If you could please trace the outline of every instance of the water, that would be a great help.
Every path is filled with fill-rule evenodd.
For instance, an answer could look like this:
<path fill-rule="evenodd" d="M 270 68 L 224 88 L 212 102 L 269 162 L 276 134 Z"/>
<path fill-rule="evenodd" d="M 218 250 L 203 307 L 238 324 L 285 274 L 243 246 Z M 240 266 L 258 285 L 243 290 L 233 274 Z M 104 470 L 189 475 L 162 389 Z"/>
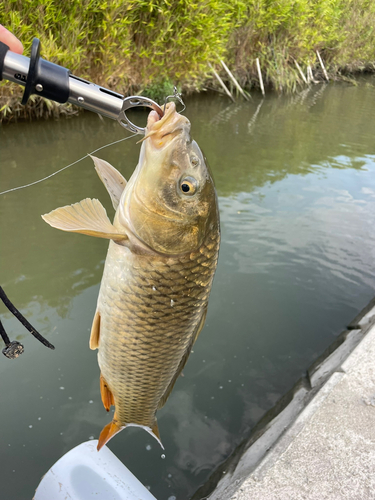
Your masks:
<path fill-rule="evenodd" d="M 188 499 L 258 421 L 294 383 L 375 294 L 375 122 L 372 115 L 375 98 L 374 80 L 365 80 L 357 87 L 342 85 L 317 86 L 292 98 L 268 95 L 263 103 L 257 95 L 251 103 L 230 104 L 218 95 L 203 95 L 188 100 L 186 113 L 193 125 L 193 134 L 210 161 L 219 194 L 223 236 L 218 269 L 213 288 L 206 326 L 166 406 L 157 414 L 165 453 L 147 432 L 129 427 L 109 443 L 110 448 L 159 500 Z M 52 352 L 33 339 L 1 305 L 1 318 L 12 339 L 23 341 L 26 352 L 14 362 L 0 357 L 1 430 L 0 451 L 2 497 L 7 498 L 31 498 L 40 478 L 61 455 L 80 443 L 97 437 L 110 418 L 100 403 L 99 374 L 95 353 L 87 347 L 108 242 L 103 240 L 53 230 L 39 216 L 53 209 L 89 197 L 99 197 L 112 217 L 111 201 L 96 174 L 89 158 L 47 181 L 27 189 L 0 196 L 0 225 L 1 285 L 33 325 L 57 347 Z M 1 128 L 0 190 L 30 182 L 54 172 L 100 146 L 125 136 L 123 130 L 115 123 L 88 113 L 77 119 L 8 125 Z M 97 153 L 129 177 L 137 162 L 139 147 L 134 138 Z"/>

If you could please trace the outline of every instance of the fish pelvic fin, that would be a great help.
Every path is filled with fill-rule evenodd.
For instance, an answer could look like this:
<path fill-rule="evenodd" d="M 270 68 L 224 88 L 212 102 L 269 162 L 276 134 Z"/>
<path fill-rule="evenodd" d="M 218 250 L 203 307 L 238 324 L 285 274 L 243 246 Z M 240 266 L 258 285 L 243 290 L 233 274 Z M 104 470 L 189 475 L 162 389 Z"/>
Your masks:
<path fill-rule="evenodd" d="M 119 432 L 124 428 L 124 426 L 120 426 L 114 415 L 114 419 L 108 424 L 103 428 L 99 437 L 97 448 L 98 451 L 115 435 Z"/>
<path fill-rule="evenodd" d="M 111 198 L 112 204 L 115 210 L 117 210 L 122 193 L 127 183 L 126 179 L 122 175 L 120 172 L 109 163 L 103 160 L 91 155 L 89 155 L 94 162 L 96 172 L 106 188 Z"/>
<path fill-rule="evenodd" d="M 107 412 L 109 411 L 111 406 L 115 404 L 114 400 L 114 396 L 109 388 L 107 383 L 104 378 L 102 374 L 100 374 L 100 387 L 101 397 L 103 404 L 103 405 Z"/>
<path fill-rule="evenodd" d="M 91 350 L 94 350 L 99 348 L 100 331 L 100 314 L 98 310 L 97 310 L 94 317 L 91 330 L 89 346 Z"/>
<path fill-rule="evenodd" d="M 47 214 L 41 216 L 51 226 L 64 231 L 80 233 L 96 237 L 111 239 L 115 241 L 121 241 L 127 239 L 127 235 L 118 231 L 112 224 L 108 218 L 106 211 L 102 204 L 96 199 L 86 198 L 80 202 L 56 209 Z"/>

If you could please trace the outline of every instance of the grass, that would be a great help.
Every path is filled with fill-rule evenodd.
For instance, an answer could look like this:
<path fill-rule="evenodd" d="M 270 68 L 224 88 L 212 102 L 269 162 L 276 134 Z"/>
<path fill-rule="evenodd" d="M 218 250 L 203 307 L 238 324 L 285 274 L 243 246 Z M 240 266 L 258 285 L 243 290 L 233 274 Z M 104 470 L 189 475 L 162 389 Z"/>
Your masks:
<path fill-rule="evenodd" d="M 370 0 L 138 0 L 72 0 L 65 2 L 54 0 L 9 0 L 0 4 L 0 23 L 15 33 L 23 42 L 28 56 L 33 36 L 39 37 L 42 43 L 42 56 L 46 59 L 69 68 L 72 73 L 128 95 L 140 93 L 162 100 L 175 83 L 186 92 L 199 91 L 207 85 L 216 85 L 209 69 L 209 62 L 224 76 L 218 59 L 224 59 L 243 87 L 249 89 L 259 85 L 254 59 L 259 58 L 265 83 L 281 92 L 293 91 L 304 85 L 293 60 L 298 61 L 304 71 L 311 64 L 315 75 L 320 78 L 320 70 L 315 51 L 320 50 L 330 76 L 335 78 L 361 71 L 374 70 L 375 24 L 375 3 Z M 17 104 L 23 89 L 4 82 L 0 87 L 0 119 L 10 119 L 17 116 L 31 117 L 74 112 L 74 109 L 32 101 L 27 112 Z"/>

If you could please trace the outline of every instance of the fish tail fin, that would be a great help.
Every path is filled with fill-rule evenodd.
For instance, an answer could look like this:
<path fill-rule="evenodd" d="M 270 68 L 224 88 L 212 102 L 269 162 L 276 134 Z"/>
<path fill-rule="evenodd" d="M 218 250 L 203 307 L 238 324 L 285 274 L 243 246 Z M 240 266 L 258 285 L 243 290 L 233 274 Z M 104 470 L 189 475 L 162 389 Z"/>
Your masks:
<path fill-rule="evenodd" d="M 157 422 L 155 419 L 155 423 L 151 430 L 152 432 L 156 437 L 160 442 L 160 434 Z"/>
<path fill-rule="evenodd" d="M 98 451 L 115 435 L 123 429 L 128 426 L 134 426 L 143 428 L 145 430 L 157 440 L 163 450 L 165 449 L 161 441 L 158 426 L 156 418 L 152 427 L 147 426 L 138 424 L 127 424 L 119 425 L 116 416 L 116 412 L 115 412 L 113 420 L 103 428 L 99 437 L 97 448 Z"/>
<path fill-rule="evenodd" d="M 161 441 L 160 434 L 156 418 L 155 421 L 155 422 L 152 428 L 150 428 L 144 427 L 146 431 L 150 433 L 158 442 L 163 450 L 164 450 L 164 447 Z"/>
<path fill-rule="evenodd" d="M 97 448 L 98 452 L 110 439 L 124 428 L 124 427 L 119 425 L 114 415 L 114 419 L 110 423 L 105 426 L 101 432 L 98 442 Z"/>

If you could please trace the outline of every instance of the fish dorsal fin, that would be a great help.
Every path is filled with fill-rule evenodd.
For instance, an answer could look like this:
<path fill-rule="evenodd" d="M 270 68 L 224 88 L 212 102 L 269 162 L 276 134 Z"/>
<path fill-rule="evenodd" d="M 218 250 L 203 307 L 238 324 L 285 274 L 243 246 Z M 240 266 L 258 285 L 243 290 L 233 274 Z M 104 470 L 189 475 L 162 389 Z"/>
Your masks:
<path fill-rule="evenodd" d="M 171 381 L 164 394 L 160 400 L 158 405 L 158 409 L 160 409 L 164 406 L 170 395 L 176 382 L 182 371 L 188 359 L 191 352 L 192 348 L 200 333 L 204 325 L 207 314 L 207 305 L 199 322 L 192 338 L 191 342 L 182 358 L 176 371 Z"/>
<path fill-rule="evenodd" d="M 93 156 L 89 155 L 93 160 L 95 165 L 95 169 L 99 177 L 105 186 L 111 198 L 114 209 L 117 210 L 121 195 L 127 183 L 126 179 L 122 175 L 121 173 L 106 161 Z"/>
<path fill-rule="evenodd" d="M 108 218 L 105 209 L 97 199 L 92 199 L 86 198 L 80 202 L 56 209 L 47 214 L 41 216 L 50 225 L 61 230 L 71 232 L 75 232 L 97 237 L 111 239 L 115 241 L 119 241 L 127 239 L 126 234 L 119 232 L 112 224 Z"/>

